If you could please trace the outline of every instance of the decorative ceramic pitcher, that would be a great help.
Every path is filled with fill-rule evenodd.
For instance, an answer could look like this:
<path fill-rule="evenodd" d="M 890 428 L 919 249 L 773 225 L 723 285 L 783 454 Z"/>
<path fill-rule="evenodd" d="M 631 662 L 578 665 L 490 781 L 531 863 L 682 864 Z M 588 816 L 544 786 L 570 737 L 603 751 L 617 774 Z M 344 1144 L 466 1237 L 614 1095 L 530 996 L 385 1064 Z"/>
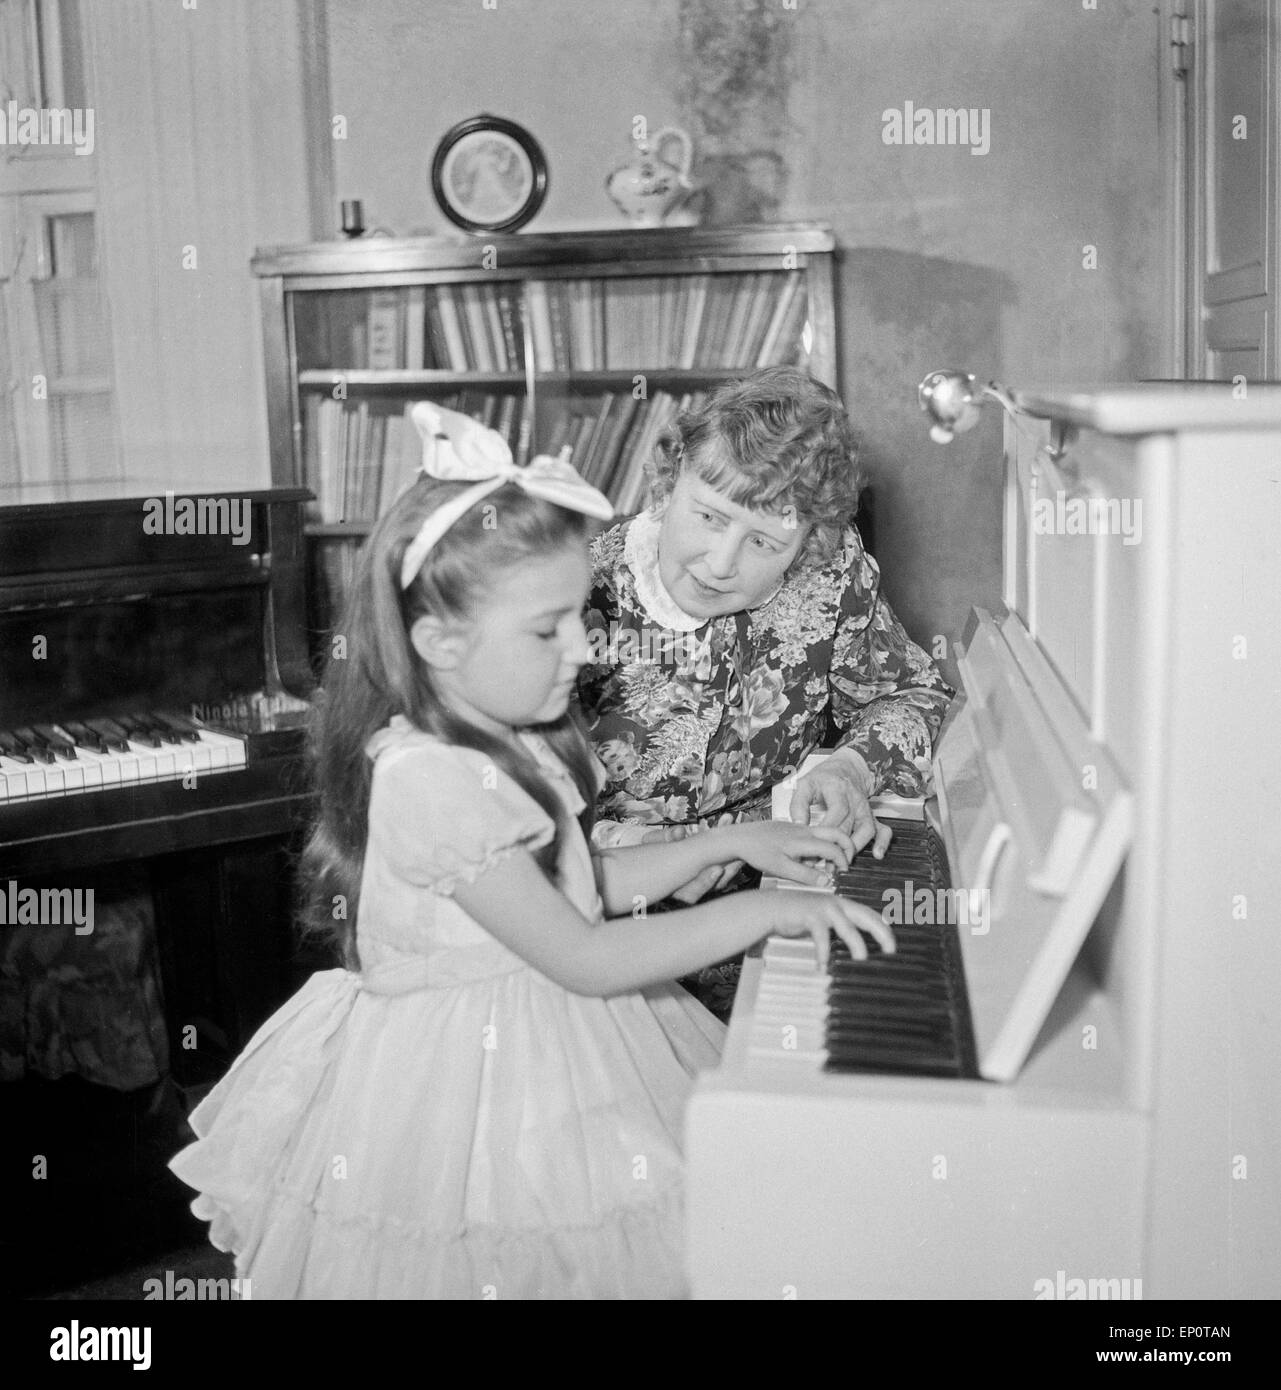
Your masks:
<path fill-rule="evenodd" d="M 696 185 L 688 178 L 694 151 L 691 139 L 685 130 L 675 127 L 664 127 L 647 140 L 637 139 L 634 157 L 613 171 L 606 181 L 606 190 L 613 202 L 637 227 L 656 227 L 695 190 Z M 679 163 L 670 163 L 661 157 L 664 144 L 670 140 L 680 144 Z"/>

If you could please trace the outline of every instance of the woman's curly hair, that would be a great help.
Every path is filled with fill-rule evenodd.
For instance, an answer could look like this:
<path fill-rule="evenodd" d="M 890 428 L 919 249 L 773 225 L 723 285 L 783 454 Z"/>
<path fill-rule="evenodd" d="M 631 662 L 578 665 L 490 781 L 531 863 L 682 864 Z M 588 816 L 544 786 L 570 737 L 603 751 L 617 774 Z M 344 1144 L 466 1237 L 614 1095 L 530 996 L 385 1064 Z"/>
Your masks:
<path fill-rule="evenodd" d="M 823 564 L 839 551 L 844 528 L 853 521 L 861 486 L 857 441 L 843 404 L 832 390 L 808 374 L 790 367 L 771 367 L 721 385 L 700 407 L 683 413 L 660 435 L 649 467 L 652 504 L 668 498 L 684 465 L 739 506 L 781 516 L 792 506 L 797 522 L 810 528 L 800 554 L 806 563 Z"/>

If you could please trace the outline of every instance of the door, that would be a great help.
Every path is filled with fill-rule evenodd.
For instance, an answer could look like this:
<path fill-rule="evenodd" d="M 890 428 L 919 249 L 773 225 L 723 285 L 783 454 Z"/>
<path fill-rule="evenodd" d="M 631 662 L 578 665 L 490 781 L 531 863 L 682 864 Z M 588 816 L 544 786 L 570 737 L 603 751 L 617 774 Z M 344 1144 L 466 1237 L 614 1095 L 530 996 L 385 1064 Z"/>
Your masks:
<path fill-rule="evenodd" d="M 1278 162 L 1281 157 L 1281 55 L 1280 0 L 1190 0 L 1186 26 L 1175 20 L 1175 62 L 1182 67 L 1187 90 L 1186 115 L 1187 184 L 1186 225 L 1187 267 L 1185 345 L 1188 375 L 1194 378 L 1257 381 L 1275 378 L 1281 371 L 1277 286 L 1278 266 Z"/>

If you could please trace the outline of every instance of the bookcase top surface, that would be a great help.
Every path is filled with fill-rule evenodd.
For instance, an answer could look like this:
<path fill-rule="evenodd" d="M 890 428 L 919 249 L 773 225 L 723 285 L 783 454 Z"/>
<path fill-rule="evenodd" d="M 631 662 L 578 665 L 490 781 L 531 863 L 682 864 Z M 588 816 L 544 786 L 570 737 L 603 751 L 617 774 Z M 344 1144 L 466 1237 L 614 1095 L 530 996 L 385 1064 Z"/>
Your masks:
<path fill-rule="evenodd" d="M 501 267 L 657 261 L 685 258 L 782 254 L 790 248 L 799 254 L 834 252 L 836 244 L 830 227 L 809 222 L 715 227 L 677 227 L 522 234 L 396 238 L 376 237 L 258 248 L 251 262 L 252 273 L 262 277 L 298 275 L 343 275 L 481 268 L 488 247 Z"/>

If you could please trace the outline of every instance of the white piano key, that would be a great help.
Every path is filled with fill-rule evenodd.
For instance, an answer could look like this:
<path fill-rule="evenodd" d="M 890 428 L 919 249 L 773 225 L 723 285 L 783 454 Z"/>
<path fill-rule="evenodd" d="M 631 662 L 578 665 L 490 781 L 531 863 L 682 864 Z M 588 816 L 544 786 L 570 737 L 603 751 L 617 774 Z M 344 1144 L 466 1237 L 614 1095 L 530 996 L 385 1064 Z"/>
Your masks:
<path fill-rule="evenodd" d="M 63 783 L 63 794 L 74 794 L 85 790 L 85 773 L 84 768 L 78 758 L 74 760 L 65 760 L 59 759 L 57 766 L 62 775 Z"/>
<path fill-rule="evenodd" d="M 146 776 L 148 761 L 142 748 L 130 742 L 126 752 L 117 751 L 111 754 L 120 770 L 122 785 L 136 784 L 150 779 Z"/>
<path fill-rule="evenodd" d="M 185 765 L 193 768 L 198 776 L 222 768 L 226 763 L 215 763 L 214 750 L 201 734 L 200 742 L 184 744 L 179 756 L 181 763 L 184 758 L 189 761 Z"/>
<path fill-rule="evenodd" d="M 36 775 L 33 783 L 38 789 L 37 795 L 51 797 L 60 795 L 63 787 L 63 780 L 57 769 L 56 764 L 48 764 L 37 762 L 33 765 Z"/>
<path fill-rule="evenodd" d="M 103 769 L 101 763 L 89 755 L 89 750 L 77 749 L 77 766 L 79 770 L 81 780 L 76 790 L 83 792 L 100 790 L 103 785 Z"/>
<path fill-rule="evenodd" d="M 30 766 L 5 755 L 0 755 L 0 800 L 8 802 L 28 799 L 33 793 L 33 784 L 27 775 L 30 770 Z"/>
<path fill-rule="evenodd" d="M 120 787 L 121 782 L 121 774 L 119 766 L 113 755 L 82 748 L 77 751 L 85 766 L 85 790 L 109 790 Z"/>
<path fill-rule="evenodd" d="M 174 747 L 170 745 L 166 745 L 159 748 L 148 749 L 155 763 L 154 779 L 160 781 L 175 780 L 179 777 L 177 753 Z"/>
<path fill-rule="evenodd" d="M 817 962 L 817 949 L 811 936 L 788 937 L 777 935 L 771 935 L 766 940 L 764 954 L 765 960 L 789 958 L 804 958 Z"/>
<path fill-rule="evenodd" d="M 213 758 L 215 767 L 220 766 L 232 768 L 246 766 L 246 745 L 244 739 L 206 729 L 200 729 L 201 742 L 209 748 Z"/>

